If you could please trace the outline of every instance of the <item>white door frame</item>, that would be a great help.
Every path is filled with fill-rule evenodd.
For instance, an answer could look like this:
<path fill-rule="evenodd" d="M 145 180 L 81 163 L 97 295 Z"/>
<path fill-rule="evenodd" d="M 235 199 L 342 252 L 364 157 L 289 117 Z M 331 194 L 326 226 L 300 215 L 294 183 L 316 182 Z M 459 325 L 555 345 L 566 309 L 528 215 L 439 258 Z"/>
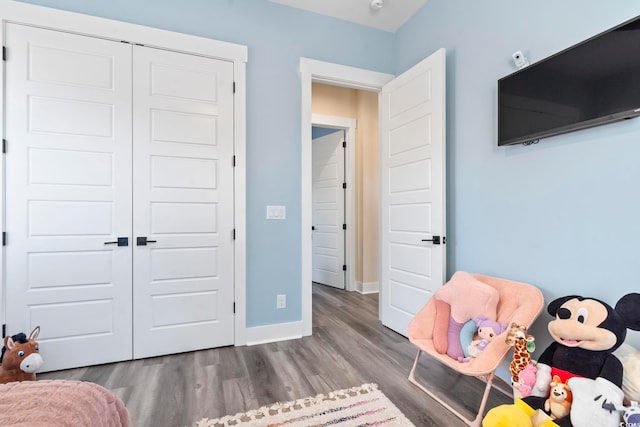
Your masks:
<path fill-rule="evenodd" d="M 248 60 L 248 50 L 246 46 L 195 36 L 71 12 L 9 0 L 0 0 L 0 45 L 5 45 L 3 31 L 6 22 L 11 22 L 113 40 L 139 43 L 148 46 L 209 57 L 233 62 L 234 66 L 235 95 L 234 102 L 234 152 L 235 156 L 234 183 L 234 213 L 235 229 L 234 268 L 235 324 L 234 338 L 236 346 L 246 344 L 246 149 L 246 64 Z M 5 288 L 4 269 L 5 249 L 0 245 L 0 255 L 2 262 L 0 269 L 0 278 L 2 286 L 0 305 L 0 316 L 5 324 Z M 4 158 L 0 163 L 0 186 L 2 193 L 0 200 L 1 223 L 4 230 L 5 218 L 4 193 Z M 5 138 L 4 109 L 4 85 L 0 84 L 0 132 Z M 0 69 L 0 82 L 5 82 L 4 65 Z M 11 60 L 10 50 L 7 54 L 7 60 Z"/>
<path fill-rule="evenodd" d="M 382 86 L 393 79 L 393 75 L 300 57 L 301 86 L 301 216 L 301 263 L 302 281 L 301 285 L 302 305 L 302 336 L 312 335 L 312 244 L 311 240 L 312 230 L 312 199 L 311 195 L 312 181 L 312 135 L 311 131 L 312 123 L 312 83 L 316 82 L 356 89 L 380 92 Z"/>
<path fill-rule="evenodd" d="M 347 226 L 344 252 L 345 256 L 344 262 L 347 266 L 347 273 L 345 279 L 345 290 L 350 291 L 355 290 L 355 262 L 356 258 L 355 247 L 356 236 L 355 217 L 355 195 L 354 191 L 355 181 L 355 132 L 357 125 L 357 121 L 353 118 L 334 116 L 316 114 L 312 114 L 312 126 L 319 126 L 327 128 L 339 129 L 345 131 L 346 150 L 345 167 L 345 180 L 346 184 L 345 201 L 345 217 Z"/>

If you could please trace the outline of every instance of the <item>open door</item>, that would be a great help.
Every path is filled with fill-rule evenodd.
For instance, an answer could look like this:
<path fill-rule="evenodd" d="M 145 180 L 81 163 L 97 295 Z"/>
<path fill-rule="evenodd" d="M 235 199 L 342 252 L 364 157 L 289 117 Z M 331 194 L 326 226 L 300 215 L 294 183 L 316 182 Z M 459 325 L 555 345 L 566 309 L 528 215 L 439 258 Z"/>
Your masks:
<path fill-rule="evenodd" d="M 380 313 L 382 324 L 405 336 L 408 323 L 432 295 L 445 281 L 445 230 L 445 49 L 440 49 L 430 56 L 384 86 L 382 90 L 380 115 L 381 135 L 381 268 L 380 278 L 381 294 Z"/>

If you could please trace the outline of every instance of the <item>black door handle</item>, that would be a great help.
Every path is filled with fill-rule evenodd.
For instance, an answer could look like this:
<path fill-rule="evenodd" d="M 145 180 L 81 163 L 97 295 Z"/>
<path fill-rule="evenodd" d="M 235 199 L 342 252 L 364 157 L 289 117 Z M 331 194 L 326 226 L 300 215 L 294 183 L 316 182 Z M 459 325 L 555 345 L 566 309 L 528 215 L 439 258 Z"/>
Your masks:
<path fill-rule="evenodd" d="M 108 245 L 117 244 L 117 246 L 128 246 L 128 237 L 118 237 L 116 241 L 114 241 L 104 242 L 105 245 Z"/>
<path fill-rule="evenodd" d="M 315 226 L 312 226 L 312 231 L 316 230 L 315 229 Z"/>
<path fill-rule="evenodd" d="M 442 243 L 441 242 L 440 236 L 433 236 L 433 238 L 431 239 L 422 239 L 422 242 L 433 242 L 434 245 L 438 245 Z M 443 238 L 443 242 L 445 242 L 446 241 L 444 237 Z"/>
<path fill-rule="evenodd" d="M 145 236 L 140 236 L 142 237 L 137 237 L 136 241 L 136 245 L 139 246 L 146 246 L 148 242 L 149 243 L 155 243 L 158 241 L 154 240 L 147 240 L 147 237 Z"/>

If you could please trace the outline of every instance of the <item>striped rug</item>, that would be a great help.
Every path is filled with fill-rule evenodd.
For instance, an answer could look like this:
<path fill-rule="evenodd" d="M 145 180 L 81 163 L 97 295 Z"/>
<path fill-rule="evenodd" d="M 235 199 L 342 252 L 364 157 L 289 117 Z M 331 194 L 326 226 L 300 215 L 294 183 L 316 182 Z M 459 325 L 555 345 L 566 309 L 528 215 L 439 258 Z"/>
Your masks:
<path fill-rule="evenodd" d="M 394 427 L 413 427 L 413 425 L 385 395 L 378 389 L 376 384 L 365 384 L 360 386 L 285 403 L 280 403 L 243 413 L 216 419 L 203 419 L 197 423 L 197 427 L 218 427 L 235 426 L 276 427 L 280 426 L 295 427 L 322 427 L 326 426 L 345 427 L 367 427 L 371 426 Z"/>

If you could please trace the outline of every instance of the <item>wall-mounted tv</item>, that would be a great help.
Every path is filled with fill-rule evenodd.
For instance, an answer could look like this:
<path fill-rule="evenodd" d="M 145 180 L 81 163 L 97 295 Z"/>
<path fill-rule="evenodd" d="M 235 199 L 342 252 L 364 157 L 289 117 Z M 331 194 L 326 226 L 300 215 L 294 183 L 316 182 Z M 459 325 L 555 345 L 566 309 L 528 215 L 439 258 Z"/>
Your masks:
<path fill-rule="evenodd" d="M 640 16 L 500 79 L 498 83 L 498 147 L 521 143 L 529 144 L 542 138 L 634 117 L 640 115 Z"/>

